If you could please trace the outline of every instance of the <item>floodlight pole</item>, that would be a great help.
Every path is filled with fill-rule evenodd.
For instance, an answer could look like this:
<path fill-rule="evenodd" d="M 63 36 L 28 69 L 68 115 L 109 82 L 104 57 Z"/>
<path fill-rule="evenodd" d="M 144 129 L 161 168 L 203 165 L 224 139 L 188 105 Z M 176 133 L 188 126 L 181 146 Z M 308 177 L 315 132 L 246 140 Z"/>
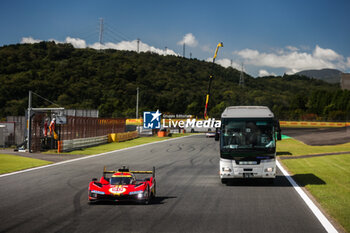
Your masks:
<path fill-rule="evenodd" d="M 136 119 L 140 118 L 138 116 L 139 101 L 139 87 L 137 87 L 137 93 L 136 108 Z"/>
<path fill-rule="evenodd" d="M 31 144 L 31 116 L 32 100 L 32 92 L 30 89 L 29 94 L 28 104 L 27 121 L 27 148 L 29 152 L 31 152 L 30 148 Z"/>

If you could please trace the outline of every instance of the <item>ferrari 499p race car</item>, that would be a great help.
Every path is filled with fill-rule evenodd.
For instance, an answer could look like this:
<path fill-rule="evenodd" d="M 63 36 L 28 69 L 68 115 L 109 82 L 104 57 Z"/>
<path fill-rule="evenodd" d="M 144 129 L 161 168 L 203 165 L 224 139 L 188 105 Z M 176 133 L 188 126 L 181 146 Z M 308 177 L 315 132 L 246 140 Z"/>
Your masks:
<path fill-rule="evenodd" d="M 99 181 L 95 178 L 93 178 L 89 185 L 88 191 L 88 195 L 89 203 L 91 203 L 102 200 L 105 201 L 135 201 L 140 203 L 149 204 L 151 199 L 155 197 L 156 193 L 155 166 L 152 171 L 131 171 L 126 167 L 124 166 L 116 171 L 107 171 L 105 166 L 104 168 L 103 175 Z M 135 174 L 150 174 L 153 176 L 140 179 L 136 179 Z"/>

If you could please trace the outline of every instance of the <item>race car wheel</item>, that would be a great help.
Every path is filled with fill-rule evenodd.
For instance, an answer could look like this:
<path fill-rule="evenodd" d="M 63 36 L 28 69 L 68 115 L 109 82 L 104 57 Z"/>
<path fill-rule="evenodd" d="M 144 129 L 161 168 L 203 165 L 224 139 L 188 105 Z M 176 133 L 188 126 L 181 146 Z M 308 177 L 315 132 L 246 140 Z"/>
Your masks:
<path fill-rule="evenodd" d="M 150 190 L 148 185 L 147 190 L 147 198 L 145 198 L 144 203 L 146 205 L 148 205 L 149 204 L 151 199 L 151 195 Z"/>
<path fill-rule="evenodd" d="M 156 196 L 156 181 L 154 181 L 154 185 L 152 198 L 155 198 Z"/>

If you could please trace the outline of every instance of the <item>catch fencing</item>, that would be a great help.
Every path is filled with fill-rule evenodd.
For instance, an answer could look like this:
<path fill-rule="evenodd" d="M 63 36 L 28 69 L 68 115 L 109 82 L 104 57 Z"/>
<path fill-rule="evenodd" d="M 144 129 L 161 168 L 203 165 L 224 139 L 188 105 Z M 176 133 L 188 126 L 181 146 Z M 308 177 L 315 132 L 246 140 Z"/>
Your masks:
<path fill-rule="evenodd" d="M 92 146 L 102 144 L 108 142 L 108 135 L 114 133 L 120 133 L 125 132 L 125 119 L 94 118 L 92 117 L 79 117 L 67 116 L 67 124 L 61 125 L 59 127 L 59 133 L 58 151 L 60 152 L 74 150 L 80 148 Z"/>
<path fill-rule="evenodd" d="M 115 133 L 120 133 L 125 131 L 125 119 L 98 118 L 92 117 L 86 117 L 66 116 L 66 124 L 58 125 L 55 126 L 55 132 L 59 138 L 54 139 L 53 135 L 44 131 L 49 129 L 45 128 L 45 122 L 50 122 L 49 115 L 37 113 L 32 118 L 32 132 L 31 139 L 32 137 L 31 150 L 32 152 L 41 151 L 49 149 L 60 149 L 60 151 L 67 151 L 108 142 L 108 134 Z"/>

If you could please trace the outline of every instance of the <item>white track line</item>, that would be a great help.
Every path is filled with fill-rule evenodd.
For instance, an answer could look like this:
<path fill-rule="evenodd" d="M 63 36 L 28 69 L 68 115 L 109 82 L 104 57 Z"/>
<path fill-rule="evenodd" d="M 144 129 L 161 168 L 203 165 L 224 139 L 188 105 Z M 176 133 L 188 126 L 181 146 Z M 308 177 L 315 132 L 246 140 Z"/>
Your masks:
<path fill-rule="evenodd" d="M 306 194 L 302 189 L 293 179 L 287 171 L 283 168 L 279 162 L 280 161 L 277 161 L 277 165 L 280 170 L 281 170 L 283 174 L 294 188 L 307 205 L 320 222 L 327 232 L 333 233 L 338 232 L 320 210 L 312 201 Z"/>
<path fill-rule="evenodd" d="M 0 175 L 0 178 L 17 174 L 28 172 L 45 168 L 50 167 L 56 166 L 81 160 L 88 159 L 101 156 L 112 153 L 119 152 L 132 149 L 149 145 L 159 143 L 166 142 L 174 140 L 176 140 L 192 136 L 194 135 L 189 135 L 187 136 L 186 136 L 175 138 L 159 141 L 148 143 L 131 147 L 129 147 L 112 151 L 102 153 L 94 155 L 82 157 L 74 159 L 64 161 L 51 164 L 38 167 L 31 168 L 14 172 L 4 174 Z"/>

